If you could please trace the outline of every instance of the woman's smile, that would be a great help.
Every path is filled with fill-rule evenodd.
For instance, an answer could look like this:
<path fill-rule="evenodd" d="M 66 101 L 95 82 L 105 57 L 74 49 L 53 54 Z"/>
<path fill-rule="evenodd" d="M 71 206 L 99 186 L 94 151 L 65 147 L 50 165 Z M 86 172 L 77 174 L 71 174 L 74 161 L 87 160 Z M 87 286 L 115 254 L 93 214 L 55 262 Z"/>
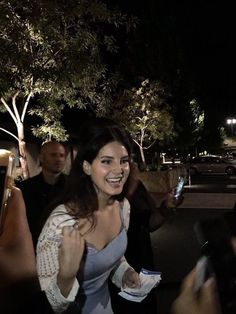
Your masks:
<path fill-rule="evenodd" d="M 107 195 L 116 195 L 121 193 L 124 185 L 129 175 L 130 169 L 129 161 L 129 157 L 128 153 L 126 149 L 120 142 L 115 141 L 108 144 L 101 148 L 98 154 L 91 164 L 86 161 L 84 168 L 87 169 L 86 173 L 90 175 L 93 182 L 99 192 L 102 192 Z"/>

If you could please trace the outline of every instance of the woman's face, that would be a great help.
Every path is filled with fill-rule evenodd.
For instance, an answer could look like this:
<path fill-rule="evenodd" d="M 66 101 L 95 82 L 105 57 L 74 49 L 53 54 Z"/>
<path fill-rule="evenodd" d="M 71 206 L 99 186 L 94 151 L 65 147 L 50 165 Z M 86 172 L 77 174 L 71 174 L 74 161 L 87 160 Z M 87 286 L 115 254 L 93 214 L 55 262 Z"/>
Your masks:
<path fill-rule="evenodd" d="M 108 196 L 117 195 L 121 193 L 124 185 L 130 173 L 129 156 L 125 146 L 118 142 L 114 141 L 103 146 L 98 153 L 98 154 L 91 164 L 84 160 L 83 166 L 84 172 L 88 175 L 90 175 L 98 193 L 102 193 Z"/>

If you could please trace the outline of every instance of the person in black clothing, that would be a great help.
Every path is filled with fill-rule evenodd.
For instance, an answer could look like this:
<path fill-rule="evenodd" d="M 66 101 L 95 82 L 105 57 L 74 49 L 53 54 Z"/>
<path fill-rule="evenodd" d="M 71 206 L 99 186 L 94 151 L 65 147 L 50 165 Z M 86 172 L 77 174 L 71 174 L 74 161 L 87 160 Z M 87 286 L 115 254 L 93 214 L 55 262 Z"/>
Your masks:
<path fill-rule="evenodd" d="M 66 177 L 66 175 L 62 172 L 65 166 L 66 157 L 66 153 L 65 149 L 63 145 L 55 141 L 51 141 L 47 142 L 42 146 L 39 158 L 42 169 L 39 174 L 24 181 L 17 183 L 17 186 L 21 189 L 25 203 L 26 207 L 27 217 L 29 225 L 30 230 L 32 235 L 34 246 L 36 249 L 37 240 L 42 228 L 42 224 L 44 217 L 44 213 L 49 203 L 56 199 L 60 195 L 64 188 Z"/>
<path fill-rule="evenodd" d="M 172 191 L 167 195 L 166 201 L 165 199 L 159 208 L 157 208 L 154 200 L 147 190 L 145 186 L 139 178 L 137 167 L 135 170 L 135 166 L 133 163 L 132 168 L 133 168 L 131 180 L 132 180 L 131 188 L 128 192 L 126 196 L 130 203 L 131 208 L 130 215 L 130 221 L 127 234 L 128 238 L 128 243 L 125 255 L 127 260 L 139 274 L 141 267 L 150 270 L 155 270 L 151 239 L 150 233 L 161 227 L 161 226 L 169 216 L 173 214 L 173 209 L 181 202 L 181 198 L 178 200 L 174 199 Z M 155 292 L 153 289 L 144 300 L 140 303 L 129 301 L 124 299 L 118 295 L 118 289 L 110 283 L 110 288 L 113 310 L 115 314 L 127 314 L 131 313 L 142 314 L 153 314 L 157 313 L 157 305 Z"/>

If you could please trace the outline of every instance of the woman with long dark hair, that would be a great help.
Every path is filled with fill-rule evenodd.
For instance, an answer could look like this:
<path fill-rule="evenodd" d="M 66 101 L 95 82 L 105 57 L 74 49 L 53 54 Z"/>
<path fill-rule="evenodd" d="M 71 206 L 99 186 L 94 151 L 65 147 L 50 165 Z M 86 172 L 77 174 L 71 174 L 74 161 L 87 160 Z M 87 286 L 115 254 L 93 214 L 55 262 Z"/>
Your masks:
<path fill-rule="evenodd" d="M 76 313 L 91 314 L 113 314 L 108 287 L 108 277 L 118 286 L 139 287 L 140 283 L 138 275 L 123 257 L 127 244 L 127 237 L 126 232 L 129 219 L 129 203 L 124 196 L 126 192 L 130 170 L 131 146 L 129 137 L 125 130 L 111 120 L 103 118 L 96 118 L 87 122 L 80 131 L 78 153 L 70 171 L 64 193 L 57 205 L 51 213 L 44 226 L 38 241 L 37 250 L 37 269 L 41 287 L 45 292 L 54 312 L 62 312 L 70 307 L 74 307 Z"/>

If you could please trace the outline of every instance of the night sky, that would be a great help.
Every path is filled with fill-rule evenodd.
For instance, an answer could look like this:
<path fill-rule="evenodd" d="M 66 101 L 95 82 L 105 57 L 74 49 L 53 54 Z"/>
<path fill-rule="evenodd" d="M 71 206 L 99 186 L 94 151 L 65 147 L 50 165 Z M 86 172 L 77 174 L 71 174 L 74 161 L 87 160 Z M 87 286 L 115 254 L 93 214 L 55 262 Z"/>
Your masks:
<path fill-rule="evenodd" d="M 112 0 L 122 8 L 139 17 L 139 24 L 136 31 L 137 41 L 137 47 L 142 50 L 143 56 L 138 60 L 138 49 L 131 56 L 130 62 L 138 61 L 135 66 L 139 67 L 140 73 L 154 77 L 167 72 L 174 77 L 179 68 L 185 77 L 187 89 L 194 85 L 196 95 L 200 100 L 203 106 L 212 118 L 223 122 L 227 116 L 231 116 L 236 115 L 236 107 L 234 103 L 234 92 L 236 80 L 235 69 L 235 55 L 236 57 L 235 38 L 236 32 L 234 11 L 233 6 L 233 1 L 203 0 L 148 0 L 140 2 L 132 0 Z"/>
<path fill-rule="evenodd" d="M 235 33 L 233 12 L 233 8 L 225 2 L 213 1 L 186 1 L 185 5 L 187 9 L 185 10 L 183 5 L 179 8 L 178 17 L 179 32 L 182 42 L 183 48 L 186 54 L 186 58 L 189 63 L 189 69 L 192 73 L 192 76 L 198 84 L 199 88 L 209 99 L 213 108 L 217 109 L 221 112 L 226 114 L 235 113 L 233 94 L 235 83 L 235 71 L 234 67 L 235 51 L 234 43 L 235 39 Z"/>
<path fill-rule="evenodd" d="M 234 99 L 236 81 L 235 60 L 236 53 L 235 42 L 236 34 L 234 1 L 204 0 L 147 0 L 143 1 L 135 0 L 106 0 L 108 5 L 116 5 L 123 11 L 138 17 L 139 21 L 135 32 L 120 38 L 121 49 L 115 62 L 131 82 L 136 77 L 141 77 L 155 79 L 166 77 L 175 81 L 179 72 L 183 79 L 183 94 L 193 89 L 196 97 L 208 114 L 208 118 L 220 125 L 225 125 L 226 117 L 236 117 L 236 108 Z M 72 114 L 76 125 L 82 114 L 74 110 Z M 71 115 L 65 113 L 66 127 L 72 126 Z M 84 112 L 81 119 L 84 119 Z"/>

